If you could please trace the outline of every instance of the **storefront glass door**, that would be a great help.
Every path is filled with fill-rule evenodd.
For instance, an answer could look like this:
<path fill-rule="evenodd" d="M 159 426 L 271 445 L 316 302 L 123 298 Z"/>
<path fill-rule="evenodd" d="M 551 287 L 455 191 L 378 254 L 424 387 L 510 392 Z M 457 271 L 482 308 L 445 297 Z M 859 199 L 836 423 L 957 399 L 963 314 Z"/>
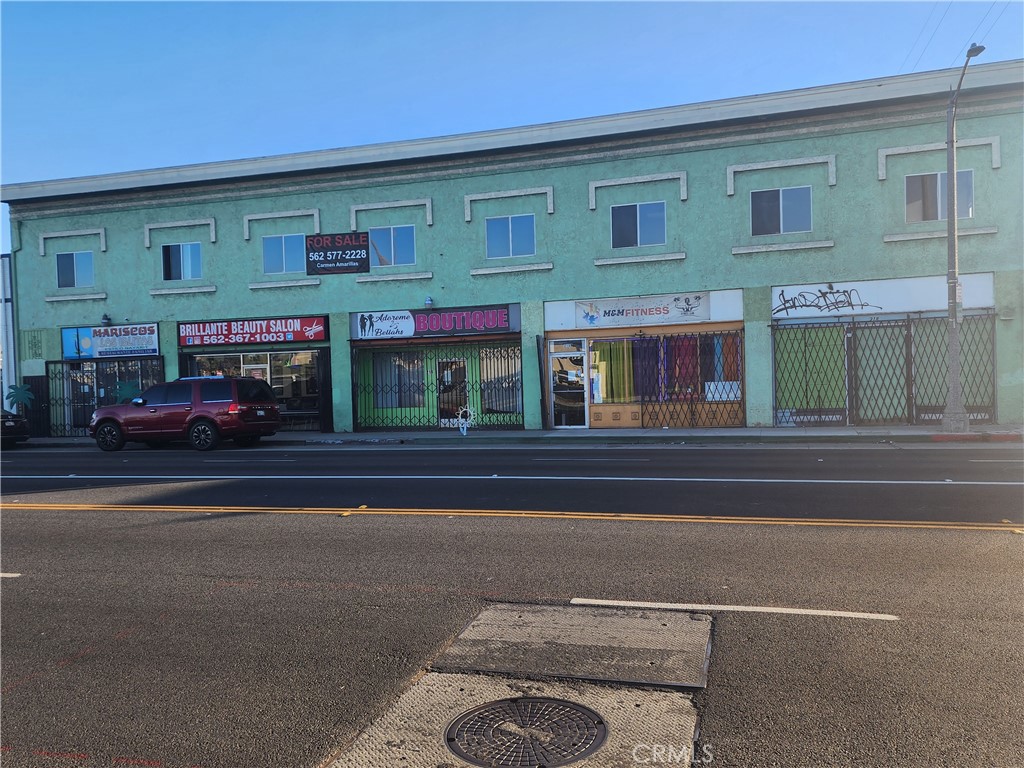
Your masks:
<path fill-rule="evenodd" d="M 439 426 L 454 428 L 458 427 L 458 415 L 463 406 L 468 404 L 466 359 L 440 360 L 437 364 L 438 400 Z"/>
<path fill-rule="evenodd" d="M 551 342 L 549 349 L 549 367 L 551 379 L 551 423 L 554 428 L 575 427 L 587 427 L 587 394 L 586 359 L 584 353 L 584 342 L 580 340 L 560 340 Z"/>

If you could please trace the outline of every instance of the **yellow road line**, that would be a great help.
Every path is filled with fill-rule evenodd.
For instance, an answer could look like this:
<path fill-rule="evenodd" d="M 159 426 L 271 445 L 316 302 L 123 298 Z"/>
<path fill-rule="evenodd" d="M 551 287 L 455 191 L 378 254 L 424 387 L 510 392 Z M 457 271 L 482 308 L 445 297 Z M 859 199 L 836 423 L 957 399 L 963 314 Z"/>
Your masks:
<path fill-rule="evenodd" d="M 345 516 L 362 515 L 490 517 L 544 519 L 598 520 L 606 521 L 805 526 L 840 527 L 905 528 L 989 531 L 1024 533 L 1019 527 L 1013 524 L 956 522 L 877 520 L 840 520 L 820 518 L 790 518 L 768 517 L 675 515 L 655 514 L 564 512 L 522 510 L 369 508 L 365 507 L 316 508 L 292 507 L 138 505 L 134 504 L 78 504 L 13 502 L 0 504 L 0 508 L 8 510 L 44 510 L 179 513 L 202 514 L 297 514 Z"/>

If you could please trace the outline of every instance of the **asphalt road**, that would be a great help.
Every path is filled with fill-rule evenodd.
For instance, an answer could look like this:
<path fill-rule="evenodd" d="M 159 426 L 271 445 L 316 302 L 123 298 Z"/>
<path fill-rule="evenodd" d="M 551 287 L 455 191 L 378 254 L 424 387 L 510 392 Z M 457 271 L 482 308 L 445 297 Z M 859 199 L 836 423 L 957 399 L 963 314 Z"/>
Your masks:
<path fill-rule="evenodd" d="M 310 767 L 319 765 L 379 714 L 489 601 L 566 604 L 572 597 L 869 612 L 899 616 L 897 621 L 715 610 L 709 686 L 698 695 L 703 741 L 721 766 L 1017 766 L 1024 754 L 1024 649 L 1021 452 L 1019 448 L 821 448 L 800 450 L 568 449 L 535 451 L 227 449 L 204 455 L 184 450 L 24 450 L 3 453 L 1 754 L 3 766 Z M 486 510 L 536 510 L 536 516 L 496 515 Z"/>

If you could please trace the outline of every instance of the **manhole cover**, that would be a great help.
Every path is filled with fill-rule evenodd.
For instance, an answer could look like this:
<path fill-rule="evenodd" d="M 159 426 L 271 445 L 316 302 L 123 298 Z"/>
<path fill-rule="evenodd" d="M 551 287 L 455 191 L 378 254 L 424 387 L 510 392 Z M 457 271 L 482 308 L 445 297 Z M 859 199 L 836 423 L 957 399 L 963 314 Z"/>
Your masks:
<path fill-rule="evenodd" d="M 563 700 L 539 697 L 520 697 L 491 702 L 470 710 L 457 718 L 447 729 L 446 740 L 450 751 L 473 765 L 488 768 L 552 768 L 571 764 L 598 750 L 605 741 L 607 730 L 603 719 L 589 708 Z"/>

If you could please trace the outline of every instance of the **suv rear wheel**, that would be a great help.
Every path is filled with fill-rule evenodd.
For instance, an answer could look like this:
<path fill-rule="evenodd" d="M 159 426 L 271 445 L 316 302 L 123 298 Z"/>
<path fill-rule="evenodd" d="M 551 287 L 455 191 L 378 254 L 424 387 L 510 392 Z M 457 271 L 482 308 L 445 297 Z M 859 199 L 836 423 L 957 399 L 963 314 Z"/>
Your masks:
<path fill-rule="evenodd" d="M 96 441 L 99 448 L 104 451 L 118 451 L 124 446 L 125 442 L 122 430 L 116 422 L 108 421 L 99 425 L 96 431 Z"/>
<path fill-rule="evenodd" d="M 188 435 L 191 446 L 197 450 L 204 451 L 209 451 L 216 447 L 219 441 L 219 434 L 215 425 L 211 422 L 207 420 L 198 420 L 190 427 Z"/>

